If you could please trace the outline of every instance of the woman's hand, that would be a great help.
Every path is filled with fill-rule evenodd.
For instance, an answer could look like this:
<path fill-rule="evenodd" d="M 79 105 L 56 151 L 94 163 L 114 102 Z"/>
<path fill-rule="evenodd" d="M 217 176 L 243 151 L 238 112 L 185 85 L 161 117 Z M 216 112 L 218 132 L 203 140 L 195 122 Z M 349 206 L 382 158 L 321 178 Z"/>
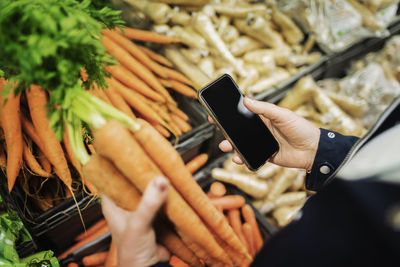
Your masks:
<path fill-rule="evenodd" d="M 245 96 L 244 101 L 245 106 L 251 111 L 259 115 L 260 117 L 269 129 L 280 145 L 280 150 L 269 160 L 271 162 L 284 167 L 302 168 L 307 170 L 311 170 L 317 149 L 320 135 L 320 130 L 310 122 L 287 109 L 279 107 L 270 103 L 253 100 Z M 218 145 L 223 152 L 231 152 L 233 148 L 229 141 L 225 140 Z M 235 154 L 233 161 L 238 164 L 242 164 L 243 162 L 239 156 Z"/>
<path fill-rule="evenodd" d="M 111 234 L 117 248 L 118 254 L 118 266 L 122 267 L 127 266 L 132 266 L 139 267 L 150 266 L 160 261 L 168 261 L 170 257 L 168 250 L 164 247 L 156 243 L 156 236 L 152 224 L 155 217 L 158 211 L 165 201 L 167 196 L 169 183 L 167 179 L 163 177 L 158 177 L 151 181 L 143 194 L 142 199 L 136 211 L 132 212 L 127 211 L 120 208 L 111 200 L 106 196 L 101 194 L 103 213 L 110 227 Z"/>

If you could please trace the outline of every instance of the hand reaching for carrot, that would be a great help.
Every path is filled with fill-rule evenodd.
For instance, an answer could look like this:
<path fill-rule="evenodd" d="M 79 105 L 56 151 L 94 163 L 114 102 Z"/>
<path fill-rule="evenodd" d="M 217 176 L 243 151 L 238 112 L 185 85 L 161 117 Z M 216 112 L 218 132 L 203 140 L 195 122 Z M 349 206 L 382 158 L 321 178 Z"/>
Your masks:
<path fill-rule="evenodd" d="M 168 250 L 164 247 L 156 243 L 156 236 L 152 224 L 155 217 L 158 211 L 165 201 L 167 196 L 169 181 L 161 176 L 152 180 L 147 187 L 144 193 L 136 211 L 132 212 L 120 208 L 104 194 L 101 196 L 103 213 L 109 225 L 113 240 L 117 246 L 119 266 L 150 266 L 160 261 L 168 261 L 170 257 Z"/>
<path fill-rule="evenodd" d="M 302 168 L 307 170 L 311 170 L 312 166 L 318 146 L 320 130 L 310 122 L 287 109 L 279 107 L 270 103 L 253 100 L 245 96 L 244 104 L 249 110 L 259 115 L 260 117 L 269 129 L 280 145 L 280 150 L 269 161 L 283 167 Z M 229 141 L 225 140 L 218 145 L 223 152 L 231 152 L 233 148 Z M 243 164 L 243 162 L 237 154 L 233 159 L 234 162 L 238 164 Z M 213 121 L 209 118 L 210 122 Z"/>

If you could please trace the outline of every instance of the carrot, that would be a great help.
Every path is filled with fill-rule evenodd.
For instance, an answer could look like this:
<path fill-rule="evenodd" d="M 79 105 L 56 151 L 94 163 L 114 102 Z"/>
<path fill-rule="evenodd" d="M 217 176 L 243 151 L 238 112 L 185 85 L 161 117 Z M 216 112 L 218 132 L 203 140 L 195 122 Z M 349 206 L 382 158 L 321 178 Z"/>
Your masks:
<path fill-rule="evenodd" d="M 240 254 L 235 251 L 223 241 L 214 233 L 214 236 L 216 240 L 224 250 L 229 256 L 232 260 L 235 265 L 237 266 L 246 267 L 244 266 L 249 266 L 251 262 L 251 259 L 245 257 L 241 254 Z"/>
<path fill-rule="evenodd" d="M 151 123 L 154 128 L 161 134 L 166 138 L 169 138 L 171 136 L 167 129 L 165 129 L 162 125 L 155 123 Z"/>
<path fill-rule="evenodd" d="M 99 154 L 111 160 L 132 183 L 143 193 L 148 183 L 157 176 L 161 176 L 162 172 L 158 169 L 128 130 L 117 122 L 111 121 L 104 126 L 94 132 L 95 140 L 95 147 Z M 229 259 L 213 238 L 211 234 L 197 215 L 172 186 L 169 191 L 164 210 L 167 216 L 175 226 L 186 234 L 193 240 L 203 247 L 213 256 L 229 264 Z M 141 129 L 134 136 L 154 147 L 159 155 L 159 159 L 165 161 L 169 161 L 160 151 L 164 150 L 163 142 L 168 143 L 171 147 L 173 151 L 175 151 L 167 140 L 160 135 L 155 129 L 148 124 L 142 126 L 145 121 L 138 119 L 141 125 Z M 159 139 L 155 143 L 146 133 L 150 128 L 150 135 L 156 134 Z M 146 136 L 145 141 L 142 134 L 136 135 L 138 133 L 143 131 Z M 170 168 L 179 168 L 179 166 L 170 166 Z"/>
<path fill-rule="evenodd" d="M 50 177 L 51 175 L 51 173 L 47 172 L 44 170 L 43 169 L 37 161 L 35 157 L 32 153 L 31 148 L 30 149 L 25 141 L 23 141 L 23 157 L 25 161 L 25 162 L 33 173 L 38 176 L 45 177 Z"/>
<path fill-rule="evenodd" d="M 197 99 L 197 94 L 193 89 L 182 83 L 178 81 L 173 80 L 169 80 L 169 82 L 171 86 L 170 88 L 179 93 L 186 96 Z"/>
<path fill-rule="evenodd" d="M 108 87 L 105 91 L 106 94 L 110 100 L 113 106 L 115 107 L 133 119 L 136 119 L 136 117 L 133 112 L 129 106 L 125 101 L 121 95 L 112 87 Z"/>
<path fill-rule="evenodd" d="M 146 101 L 150 107 L 157 112 L 162 119 L 168 122 L 169 121 L 171 121 L 171 118 L 168 112 L 164 111 L 160 106 L 155 103 L 151 101 L 146 99 Z"/>
<path fill-rule="evenodd" d="M 243 245 L 245 245 L 245 246 L 249 253 L 250 252 L 249 249 L 247 242 L 243 233 L 241 220 L 240 217 L 240 213 L 238 209 L 233 209 L 228 211 L 228 219 L 231 226 Z"/>
<path fill-rule="evenodd" d="M 244 236 L 245 236 L 247 244 L 248 244 L 249 252 L 253 257 L 254 257 L 256 253 L 255 250 L 255 246 L 253 236 L 253 231 L 252 226 L 248 223 L 244 223 L 242 227 Z"/>
<path fill-rule="evenodd" d="M 151 59 L 136 45 L 124 36 L 115 31 L 109 30 L 103 30 L 103 34 L 114 40 L 117 43 L 125 49 L 133 56 L 139 60 L 145 66 L 159 76 L 164 78 L 168 78 L 166 73 L 161 67 L 161 66 L 156 63 Z"/>
<path fill-rule="evenodd" d="M 116 79 L 120 81 L 124 84 L 130 88 L 143 95 L 157 102 L 161 102 L 163 103 L 165 102 L 165 98 L 156 92 L 151 88 L 144 82 L 138 78 L 138 77 L 121 65 L 117 65 L 113 66 L 109 66 L 105 69 Z"/>
<path fill-rule="evenodd" d="M 105 252 L 101 252 L 89 255 L 82 258 L 82 262 L 84 266 L 94 266 L 104 264 L 108 255 L 108 251 L 103 251 Z"/>
<path fill-rule="evenodd" d="M 204 153 L 198 155 L 191 160 L 185 165 L 189 172 L 193 174 L 194 173 L 208 161 L 208 154 Z"/>
<path fill-rule="evenodd" d="M 220 182 L 213 182 L 210 187 L 210 189 L 208 195 L 213 198 L 223 197 L 226 193 L 226 187 Z"/>
<path fill-rule="evenodd" d="M 177 135 L 177 136 L 181 136 L 183 133 L 177 125 L 172 121 L 171 121 L 167 123 L 173 133 Z"/>
<path fill-rule="evenodd" d="M 170 80 L 175 80 L 191 86 L 193 86 L 193 82 L 188 79 L 187 77 L 180 73 L 172 69 L 165 67 L 164 68 Z"/>
<path fill-rule="evenodd" d="M 70 254 L 72 252 L 86 244 L 94 240 L 103 235 L 109 231 L 109 229 L 108 225 L 105 225 L 102 227 L 96 232 L 76 243 L 64 252 L 59 256 L 57 257 L 60 259 L 64 258 Z"/>
<path fill-rule="evenodd" d="M 214 262 L 214 260 L 210 256 L 205 249 L 200 246 L 194 242 L 184 234 L 183 233 L 179 233 L 179 235 L 186 246 L 199 258 L 203 261 L 205 262 L 206 266 L 213 266 Z"/>
<path fill-rule="evenodd" d="M 129 70 L 133 73 L 139 77 L 150 86 L 158 92 L 168 93 L 150 70 L 148 69 L 141 63 L 133 57 L 123 48 L 118 44 L 111 39 L 106 36 L 103 36 L 102 41 L 103 45 L 105 46 L 109 53 L 116 57 L 117 60 Z M 160 67 L 161 69 L 165 67 Z"/>
<path fill-rule="evenodd" d="M 87 143 L 86 145 L 90 153 L 90 155 L 95 155 L 96 154 L 96 150 L 94 148 L 92 144 Z"/>
<path fill-rule="evenodd" d="M 170 88 L 172 87 L 172 85 L 170 81 L 170 80 L 163 79 L 159 78 L 160 83 L 165 87 Z"/>
<path fill-rule="evenodd" d="M 7 164 L 7 162 L 4 149 L 3 146 L 3 144 L 1 144 L 0 147 L 0 165 L 1 169 L 2 169 L 6 168 Z"/>
<path fill-rule="evenodd" d="M 107 81 L 123 98 L 129 105 L 147 120 L 151 121 L 152 122 L 163 124 L 164 122 L 162 118 L 146 103 L 140 100 L 142 100 L 143 96 L 134 91 L 130 90 L 115 79 L 108 79 Z"/>
<path fill-rule="evenodd" d="M 78 267 L 80 266 L 76 263 L 75 262 L 71 262 L 70 264 L 69 262 L 67 266 L 70 267 Z"/>
<path fill-rule="evenodd" d="M 253 232 L 253 238 L 255 246 L 255 252 L 257 252 L 262 248 L 263 244 L 263 240 L 257 223 L 253 209 L 248 205 L 247 204 L 242 207 L 242 214 L 245 221 L 247 223 L 251 225 Z"/>
<path fill-rule="evenodd" d="M 33 125 L 25 116 L 21 114 L 20 118 L 22 125 L 23 130 L 30 138 L 39 148 L 42 152 L 44 151 L 44 147 Z"/>
<path fill-rule="evenodd" d="M 139 41 L 151 42 L 163 44 L 179 43 L 180 41 L 179 39 L 163 35 L 153 32 L 126 27 L 126 28 L 123 29 L 123 32 L 117 28 L 116 27 L 116 31 L 120 33 L 129 39 L 131 39 Z"/>
<path fill-rule="evenodd" d="M 157 238 L 159 239 L 160 243 L 164 245 L 169 251 L 182 261 L 191 266 L 202 266 L 199 259 L 185 244 L 178 236 L 163 223 L 159 219 L 155 223 L 155 228 L 157 232 Z"/>
<path fill-rule="evenodd" d="M 108 253 L 108 255 L 105 262 L 104 267 L 118 267 L 118 259 L 117 248 L 115 244 L 114 240 L 112 240 L 111 243 Z"/>
<path fill-rule="evenodd" d="M 47 98 L 46 93 L 38 86 L 32 85 L 29 91 L 26 92 L 29 108 L 33 123 L 44 149 L 43 152 L 54 167 L 56 173 L 61 180 L 66 184 L 69 189 L 72 185 L 72 180 L 69 168 L 61 146 L 49 124 L 49 121 L 47 117 L 47 108 L 46 110 Z"/>
<path fill-rule="evenodd" d="M 161 55 L 154 52 L 146 47 L 137 45 L 139 46 L 137 47 L 144 52 L 148 57 L 157 62 L 164 65 L 169 67 L 173 67 L 173 64 L 166 58 Z"/>
<path fill-rule="evenodd" d="M 173 122 L 180 128 L 183 133 L 189 132 L 192 128 L 190 124 L 189 124 L 181 118 L 178 116 L 174 114 L 171 114 L 170 117 L 171 117 Z"/>
<path fill-rule="evenodd" d="M 209 226 L 213 230 L 227 243 L 240 253 L 246 254 L 246 251 L 229 225 L 225 220 L 223 216 L 211 203 L 207 196 L 200 187 L 186 168 L 184 162 L 179 154 L 168 141 L 157 132 L 145 121 L 138 119 L 137 122 L 141 124 L 141 129 L 134 134 L 139 143 L 154 162 L 170 180 L 173 185 L 185 199 Z"/>
<path fill-rule="evenodd" d="M 9 193 L 12 190 L 20 170 L 22 164 L 23 150 L 23 143 L 21 126 L 20 117 L 20 95 L 16 96 L 13 94 L 8 98 L 6 103 L 4 105 L 4 97 L 1 101 L 2 110 L 1 111 L 1 119 L 2 127 L 4 132 L 7 154 L 7 165 L 6 170 L 7 176 Z M 9 83 L 2 78 L 0 82 L 0 91 L 2 91 L 3 87 Z"/>
<path fill-rule="evenodd" d="M 169 264 L 173 267 L 189 267 L 189 265 L 187 264 L 179 258 L 174 255 L 172 255 L 170 259 Z"/>
<path fill-rule="evenodd" d="M 177 107 L 168 103 L 167 102 L 168 109 L 176 115 L 183 119 L 183 120 L 188 121 L 189 119 L 189 117 L 181 110 Z"/>
<path fill-rule="evenodd" d="M 38 152 L 38 157 L 37 157 L 41 165 L 46 172 L 51 173 L 52 173 L 52 169 L 51 164 L 42 151 L 42 150 L 39 149 Z"/>
<path fill-rule="evenodd" d="M 94 224 L 84 232 L 78 235 L 75 239 L 75 241 L 79 241 L 84 239 L 91 235 L 92 234 L 97 231 L 102 227 L 107 224 L 105 220 L 106 219 L 102 219 L 100 220 Z"/>
<path fill-rule="evenodd" d="M 89 90 L 89 93 L 94 96 L 102 100 L 108 104 L 111 105 L 111 102 L 105 94 L 103 90 L 99 88 L 98 87 L 95 83 L 94 86 L 94 87 Z"/>
<path fill-rule="evenodd" d="M 229 196 L 225 196 L 218 198 L 211 199 L 212 204 L 221 206 L 223 209 L 224 210 L 236 209 L 240 208 L 245 205 L 245 200 L 243 196 L 237 195 L 227 195 Z"/>

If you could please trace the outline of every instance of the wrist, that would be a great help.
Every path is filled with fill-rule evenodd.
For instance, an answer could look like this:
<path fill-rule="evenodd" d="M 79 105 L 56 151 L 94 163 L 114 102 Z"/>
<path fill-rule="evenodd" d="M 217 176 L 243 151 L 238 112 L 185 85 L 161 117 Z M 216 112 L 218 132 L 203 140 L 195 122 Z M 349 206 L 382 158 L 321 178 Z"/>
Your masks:
<path fill-rule="evenodd" d="M 314 134 L 313 138 L 310 139 L 311 143 L 310 148 L 308 152 L 306 164 L 304 168 L 308 173 L 311 172 L 314 162 L 315 158 L 317 153 L 320 136 L 321 132 L 319 128 L 316 128 L 315 134 Z"/>

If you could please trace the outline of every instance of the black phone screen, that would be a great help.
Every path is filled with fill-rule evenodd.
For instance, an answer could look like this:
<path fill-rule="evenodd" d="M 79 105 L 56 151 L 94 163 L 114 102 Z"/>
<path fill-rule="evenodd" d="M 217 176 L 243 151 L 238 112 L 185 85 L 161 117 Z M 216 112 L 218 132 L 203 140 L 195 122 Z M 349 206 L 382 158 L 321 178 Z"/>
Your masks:
<path fill-rule="evenodd" d="M 269 130 L 259 116 L 250 111 L 244 106 L 243 99 L 244 97 L 233 80 L 229 75 L 224 75 L 200 91 L 199 95 L 211 113 L 212 117 L 217 120 L 220 125 L 246 163 L 249 168 L 255 170 L 262 166 L 279 148 L 279 145 Z"/>

